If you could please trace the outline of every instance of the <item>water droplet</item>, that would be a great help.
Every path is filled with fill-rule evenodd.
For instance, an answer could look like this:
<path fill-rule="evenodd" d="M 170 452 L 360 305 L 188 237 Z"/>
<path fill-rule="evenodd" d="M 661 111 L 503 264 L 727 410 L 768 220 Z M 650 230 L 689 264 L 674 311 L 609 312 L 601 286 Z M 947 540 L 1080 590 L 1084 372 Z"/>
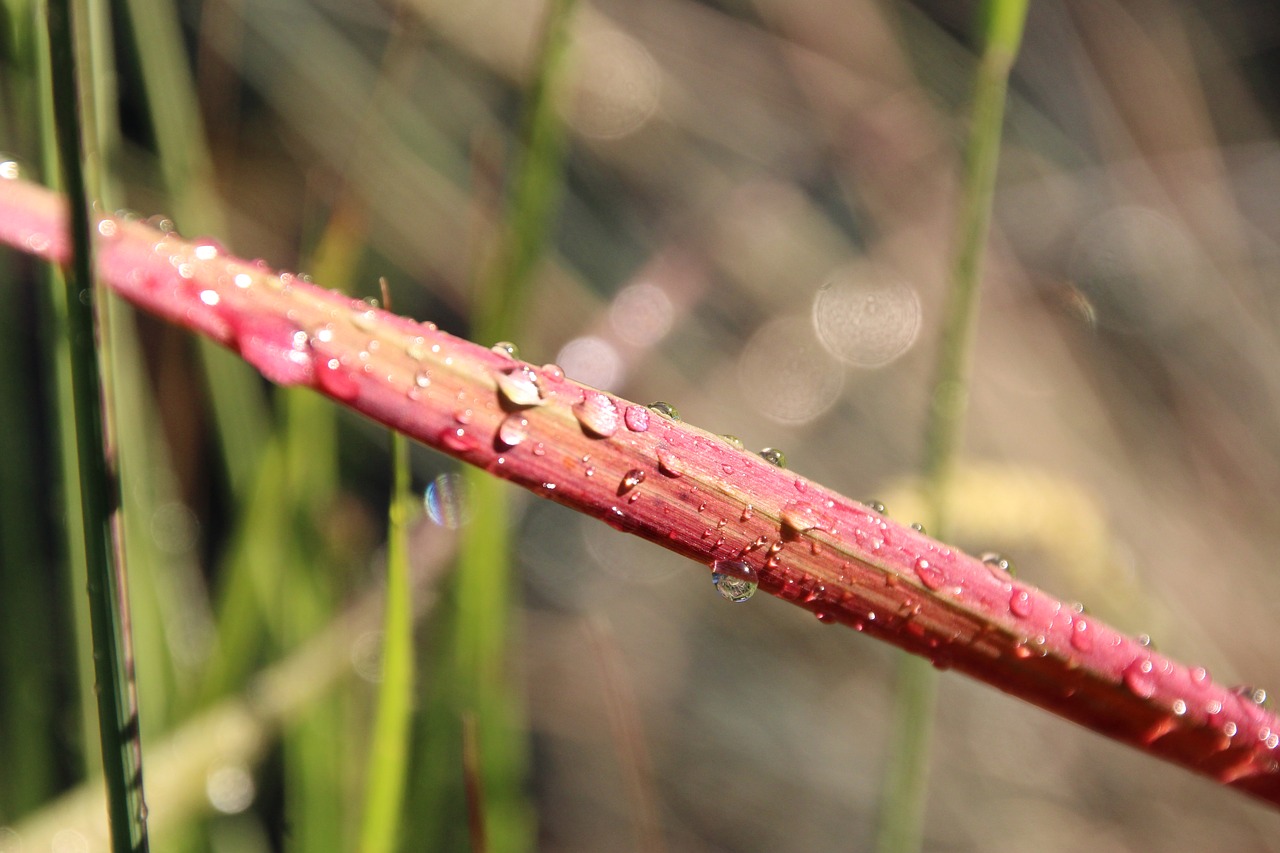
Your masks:
<path fill-rule="evenodd" d="M 353 400 L 359 395 L 359 386 L 355 373 L 344 368 L 339 359 L 335 357 L 321 361 L 316 367 L 315 384 L 321 391 L 338 400 L 348 402 Z"/>
<path fill-rule="evenodd" d="M 750 520 L 754 515 L 754 507 L 748 503 L 741 513 L 740 520 L 745 522 Z"/>
<path fill-rule="evenodd" d="M 1151 637 L 1145 633 L 1143 634 L 1139 634 L 1136 639 L 1139 645 L 1149 648 L 1153 647 L 1153 642 Z"/>
<path fill-rule="evenodd" d="M 0 179 L 7 180 L 14 180 L 20 178 L 21 174 L 21 169 L 18 162 L 7 155 L 0 155 Z"/>
<path fill-rule="evenodd" d="M 252 285 L 253 281 L 252 276 L 247 273 L 240 272 L 235 275 L 233 281 L 237 288 L 243 289 L 247 289 Z"/>
<path fill-rule="evenodd" d="M 630 491 L 640 484 L 644 482 L 646 475 L 644 471 L 640 469 L 630 469 L 625 475 L 619 485 L 617 493 L 620 496 Z"/>
<path fill-rule="evenodd" d="M 517 411 L 506 416 L 500 424 L 498 432 L 498 439 L 501 444 L 508 448 L 517 446 L 527 438 L 529 429 L 529 421 Z"/>
<path fill-rule="evenodd" d="M 1232 692 L 1261 707 L 1269 707 L 1268 694 L 1265 689 L 1246 685 L 1238 685 L 1231 688 Z"/>
<path fill-rule="evenodd" d="M 285 318 L 273 316 L 236 316 L 233 321 L 237 346 L 242 357 L 256 368 L 269 380 L 281 385 L 309 384 L 314 380 L 315 371 L 308 336 Z"/>
<path fill-rule="evenodd" d="M 1173 701 L 1172 706 L 1172 710 L 1175 716 L 1181 716 L 1185 715 L 1187 708 L 1186 702 L 1183 699 L 1179 698 Z"/>
<path fill-rule="evenodd" d="M 196 258 L 201 261 L 209 261 L 218 257 L 224 250 L 220 243 L 210 238 L 202 238 L 196 244 L 193 250 Z"/>
<path fill-rule="evenodd" d="M 618 428 L 620 419 L 617 407 L 613 400 L 605 394 L 590 390 L 585 390 L 583 399 L 573 406 L 573 412 L 586 432 L 597 437 L 607 438 L 615 434 Z"/>
<path fill-rule="evenodd" d="M 746 563 L 739 561 L 715 561 L 712 566 L 712 580 L 720 595 L 731 602 L 738 603 L 744 602 L 751 598 L 758 586 L 756 571 Z"/>
<path fill-rule="evenodd" d="M 779 468 L 786 468 L 786 459 L 785 455 L 782 451 L 775 448 L 766 447 L 759 452 L 759 455 L 767 462 Z"/>
<path fill-rule="evenodd" d="M 729 445 L 740 451 L 745 450 L 745 446 L 741 439 L 731 434 L 722 434 L 720 437 Z"/>
<path fill-rule="evenodd" d="M 1031 615 L 1033 608 L 1033 602 L 1029 591 L 1023 588 L 1015 587 L 1012 592 L 1009 603 L 1009 609 L 1016 616 L 1020 618 L 1026 618 Z"/>
<path fill-rule="evenodd" d="M 649 410 L 645 407 L 633 404 L 628 406 L 624 413 L 624 421 L 627 428 L 634 432 L 644 432 L 648 430 L 649 424 Z"/>
<path fill-rule="evenodd" d="M 1007 558 L 996 552 L 986 552 L 981 557 L 982 562 L 989 567 L 992 571 L 998 577 L 1005 575 L 1012 577 L 1016 576 L 1016 571 L 1014 566 Z"/>
<path fill-rule="evenodd" d="M 945 585 L 947 580 L 945 573 L 936 565 L 931 563 L 928 559 L 922 557 L 917 559 L 914 565 L 915 572 L 926 588 L 936 591 Z"/>
<path fill-rule="evenodd" d="M 1191 668 L 1189 673 L 1191 679 L 1194 684 L 1201 684 L 1205 682 L 1209 679 L 1209 674 L 1206 668 L 1201 666 L 1196 666 Z"/>
<path fill-rule="evenodd" d="M 656 453 L 659 469 L 662 473 L 670 477 L 680 477 L 684 472 L 684 463 L 672 450 L 666 447 L 658 447 Z"/>
<path fill-rule="evenodd" d="M 153 215 L 146 220 L 147 225 L 166 234 L 177 234 L 176 226 L 172 219 L 161 215 Z"/>
<path fill-rule="evenodd" d="M 417 388 L 424 389 L 431 385 L 430 372 L 429 370 L 420 370 L 415 373 L 414 379 L 414 383 Z"/>
<path fill-rule="evenodd" d="M 1154 694 L 1156 687 L 1156 678 L 1152 661 L 1148 658 L 1140 658 L 1131 662 L 1123 671 L 1123 680 L 1130 691 L 1140 698 L 1149 698 Z"/>
<path fill-rule="evenodd" d="M 455 473 L 446 473 L 438 476 L 427 487 L 424 494 L 424 504 L 428 515 L 435 524 L 451 529 L 456 529 L 465 524 L 469 517 L 469 505 L 466 498 L 465 481 L 462 475 Z"/>
<path fill-rule="evenodd" d="M 864 505 L 873 511 L 881 515 L 887 514 L 887 508 L 883 503 L 877 500 L 872 500 L 870 501 L 863 501 Z"/>
<path fill-rule="evenodd" d="M 367 332 L 372 330 L 376 322 L 377 315 L 374 309 L 368 309 L 357 313 L 353 313 L 350 317 L 352 323 L 359 329 Z"/>
<path fill-rule="evenodd" d="M 1088 622 L 1083 619 L 1076 619 L 1072 624 L 1071 645 L 1079 651 L 1087 653 L 1091 651 L 1093 647 L 1093 633 Z"/>
<path fill-rule="evenodd" d="M 112 239 L 119 235 L 118 224 L 115 220 L 108 218 L 103 218 L 98 223 L 97 230 L 101 237 Z M 0 162 L 0 170 L 3 169 L 4 164 Z M 0 174 L 0 178 L 2 178 L 3 174 Z"/>
<path fill-rule="evenodd" d="M 912 529 L 922 534 L 926 533 L 924 526 L 918 522 L 914 522 L 910 525 L 911 529 Z"/>
<path fill-rule="evenodd" d="M 677 421 L 681 419 L 679 414 L 675 407 L 668 403 L 660 401 L 649 404 L 648 409 L 664 416 L 672 420 Z"/>
<path fill-rule="evenodd" d="M 834 624 L 838 621 L 836 615 L 832 612 L 824 610 L 819 610 L 814 612 L 814 614 L 818 621 L 823 624 Z"/>
<path fill-rule="evenodd" d="M 503 396 L 513 407 L 528 407 L 542 405 L 543 400 L 537 376 L 531 368 L 525 365 L 504 369 L 496 374 L 496 381 Z"/>
<path fill-rule="evenodd" d="M 796 501 L 792 501 L 783 506 L 781 513 L 782 535 L 789 540 L 794 540 L 809 531 L 821 527 L 816 511 L 812 506 Z"/>
<path fill-rule="evenodd" d="M 441 431 L 438 439 L 441 446 L 447 450 L 456 453 L 463 453 L 474 451 L 479 445 L 475 438 L 463 427 L 447 427 Z"/>
<path fill-rule="evenodd" d="M 807 492 L 808 484 L 805 480 L 801 478 L 797 478 L 794 482 L 795 489 L 802 493 Z"/>
<path fill-rule="evenodd" d="M 542 365 L 542 369 L 548 376 L 558 380 L 564 379 L 565 375 L 563 370 L 559 365 L 552 363 Z"/>
<path fill-rule="evenodd" d="M 519 360 L 519 351 L 517 346 L 513 343 L 504 341 L 500 341 L 491 347 L 492 351 L 505 355 L 512 359 Z"/>

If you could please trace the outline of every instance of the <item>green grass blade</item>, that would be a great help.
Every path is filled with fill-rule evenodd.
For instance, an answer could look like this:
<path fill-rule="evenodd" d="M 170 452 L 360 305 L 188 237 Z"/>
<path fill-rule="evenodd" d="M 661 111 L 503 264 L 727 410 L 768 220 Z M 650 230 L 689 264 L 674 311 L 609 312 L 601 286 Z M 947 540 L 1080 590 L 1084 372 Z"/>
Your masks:
<path fill-rule="evenodd" d="M 408 523 L 412 515 L 413 501 L 410 484 L 409 443 L 403 435 L 392 434 L 393 485 L 388 523 L 386 609 L 384 614 L 381 677 L 368 769 L 360 848 L 365 853 L 389 853 L 396 849 L 407 773 L 414 687 L 412 612 L 408 551 Z"/>
<path fill-rule="evenodd" d="M 81 503 L 93 639 L 100 736 L 114 851 L 136 851 L 148 848 L 136 700 L 132 687 L 127 601 L 114 532 L 118 496 L 106 452 L 94 310 L 89 204 L 82 161 L 75 43 L 70 0 L 51 0 L 46 6 L 52 75 L 53 109 L 62 180 L 70 202 L 71 261 L 66 276 L 66 319 L 72 367 L 72 415 L 76 424 L 76 452 L 80 471 Z"/>
<path fill-rule="evenodd" d="M 988 234 L 1002 132 L 1008 77 L 1019 46 L 1028 6 L 1027 0 L 987 0 L 981 12 L 984 45 L 975 82 L 970 129 L 965 155 L 961 205 L 951 280 L 948 291 L 931 407 L 926 427 L 924 471 L 930 512 L 924 523 L 931 534 L 946 539 L 950 534 L 944 498 L 963 436 L 972 346 L 984 254 Z M 937 676 L 929 660 L 904 654 L 899 659 L 890 765 L 882 807 L 878 849 L 883 853 L 905 853 L 921 849 Z"/>

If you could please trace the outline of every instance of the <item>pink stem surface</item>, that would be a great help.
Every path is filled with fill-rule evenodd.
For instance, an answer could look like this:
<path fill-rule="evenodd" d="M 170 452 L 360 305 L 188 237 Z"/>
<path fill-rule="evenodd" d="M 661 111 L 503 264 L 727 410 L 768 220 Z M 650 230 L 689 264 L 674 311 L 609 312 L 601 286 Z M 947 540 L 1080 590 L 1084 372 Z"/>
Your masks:
<path fill-rule="evenodd" d="M 569 380 L 555 366 L 534 366 L 304 281 L 228 255 L 212 240 L 189 241 L 137 222 L 105 217 L 99 221 L 97 267 L 102 280 L 126 300 L 232 348 L 276 384 L 305 386 L 458 459 L 702 563 L 738 560 L 753 569 L 760 589 L 811 611 L 824 623 L 841 623 L 971 676 L 1080 724 L 1280 807 L 1280 720 L 1248 695 L 1214 681 L 1204 669 L 1178 663 L 1074 607 L 991 566 L 688 424 Z M 0 242 L 62 264 L 68 251 L 64 201 L 57 195 L 20 179 L 0 180 Z"/>

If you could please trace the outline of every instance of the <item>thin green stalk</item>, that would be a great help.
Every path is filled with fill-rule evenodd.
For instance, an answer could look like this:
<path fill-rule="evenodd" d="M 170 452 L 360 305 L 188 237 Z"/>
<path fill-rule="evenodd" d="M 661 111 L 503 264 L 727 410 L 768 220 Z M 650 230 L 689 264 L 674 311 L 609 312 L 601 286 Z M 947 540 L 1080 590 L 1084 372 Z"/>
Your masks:
<path fill-rule="evenodd" d="M 408 552 L 408 524 L 412 511 L 408 438 L 392 433 L 393 485 L 390 505 L 387 545 L 387 585 L 380 681 L 377 710 L 369 759 L 360 848 L 364 853 L 391 853 L 396 847 L 404 798 L 412 706 L 414 671 L 411 594 Z"/>
<path fill-rule="evenodd" d="M 457 572 L 452 591 L 452 628 L 444 628 L 444 647 L 432 680 L 438 686 L 423 716 L 425 748 L 420 794 L 434 805 L 424 817 L 423 842 L 441 849 L 466 849 L 473 837 L 458 816 L 468 813 L 467 790 L 483 790 L 482 814 L 472 816 L 482 822 L 487 848 L 503 853 L 530 849 L 534 844 L 532 812 L 523 794 L 528 752 L 521 723 L 522 708 L 507 662 L 514 584 L 510 568 L 508 488 L 481 472 L 471 470 L 465 473 L 465 492 L 469 498 L 470 520 L 461 536 Z M 522 128 L 520 151 L 493 265 L 478 278 L 472 334 L 490 342 L 516 337 L 524 299 L 544 247 L 559 197 L 562 171 L 563 132 L 556 107 L 568 57 L 569 25 L 575 0 L 555 0 L 549 7 Z M 467 787 L 464 776 L 462 718 L 474 720 L 477 775 Z"/>
<path fill-rule="evenodd" d="M 991 215 L 1009 73 L 1018 52 L 1028 7 L 1028 0 L 986 0 L 981 11 L 984 49 L 977 71 L 969 135 L 965 155 L 961 205 L 950 286 L 948 291 L 930 409 L 926 428 L 924 469 L 929 532 L 945 540 L 949 537 L 949 520 L 945 502 L 962 440 L 981 274 Z M 904 654 L 899 663 L 890 764 L 882 810 L 878 849 L 882 853 L 904 853 L 921 849 L 937 678 L 929 660 Z"/>
<path fill-rule="evenodd" d="M 84 532 L 101 743 L 113 848 L 116 852 L 148 849 L 137 708 L 132 688 L 127 595 L 116 546 L 118 488 L 107 456 L 95 324 L 89 208 L 82 158 L 77 71 L 70 0 L 48 0 L 47 17 L 51 64 L 54 119 L 62 179 L 70 204 L 71 261 L 66 272 L 66 320 L 72 367 L 72 413 L 76 426 L 76 452 L 81 474 L 81 510 Z"/>

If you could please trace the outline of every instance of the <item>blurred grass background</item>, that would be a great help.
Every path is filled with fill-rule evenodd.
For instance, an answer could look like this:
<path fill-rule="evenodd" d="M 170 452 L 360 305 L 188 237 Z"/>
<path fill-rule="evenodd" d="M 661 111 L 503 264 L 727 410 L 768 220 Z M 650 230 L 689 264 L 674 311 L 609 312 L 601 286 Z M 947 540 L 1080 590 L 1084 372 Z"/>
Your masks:
<path fill-rule="evenodd" d="M 1022 576 L 1226 680 L 1278 686 L 1280 492 L 1280 257 L 1279 14 L 1266 3 L 1035 2 L 1013 77 L 974 366 L 967 445 L 951 516 L 960 546 L 1008 555 Z M 786 450 L 790 468 L 850 495 L 879 498 L 904 522 L 923 515 L 909 479 L 919 468 L 933 354 L 948 266 L 964 109 L 973 70 L 974 2 L 655 2 L 578 4 L 569 32 L 562 201 L 518 318 L 521 356 L 636 400 L 670 400 L 692 424 Z M 175 850 L 341 850 L 356 844 L 374 699 L 388 468 L 384 433 L 305 392 L 267 388 L 252 370 L 146 318 L 126 319 L 115 353 L 148 788 L 157 845 Z M 387 277 L 397 309 L 466 336 L 477 330 L 473 286 L 499 229 L 546 8 L 531 0 L 436 3 L 130 0 L 109 19 L 116 60 L 118 147 L 105 149 L 117 207 L 170 215 L 186 235 L 213 234 L 232 250 L 371 298 Z M 726 606 L 697 566 L 505 486 L 513 560 L 510 668 L 528 733 L 526 786 L 539 850 L 861 850 L 872 844 L 890 726 L 892 651 L 771 599 Z M 54 373 L 45 356 L 40 271 L 26 258 L 5 254 L 0 266 L 0 780 L 0 850 L 90 850 L 75 821 L 102 798 L 66 799 L 95 764 L 79 587 L 62 542 Z M 1278 822 L 1270 811 L 953 675 L 942 675 L 924 846 L 939 850 L 1278 849 Z M 35 4 L 6 0 L 0 20 L 0 146 L 42 176 Z M 458 530 L 422 519 L 410 533 L 420 666 L 440 652 L 438 598 Z M 433 817 L 429 791 L 465 780 L 464 768 L 426 762 L 430 726 L 420 723 L 411 760 L 404 849 L 433 849 L 423 833 L 442 819 L 465 845 L 468 816 L 455 807 Z M 411 460 L 419 490 L 454 467 L 419 447 Z M 429 666 L 417 684 L 421 710 L 434 683 Z"/>

